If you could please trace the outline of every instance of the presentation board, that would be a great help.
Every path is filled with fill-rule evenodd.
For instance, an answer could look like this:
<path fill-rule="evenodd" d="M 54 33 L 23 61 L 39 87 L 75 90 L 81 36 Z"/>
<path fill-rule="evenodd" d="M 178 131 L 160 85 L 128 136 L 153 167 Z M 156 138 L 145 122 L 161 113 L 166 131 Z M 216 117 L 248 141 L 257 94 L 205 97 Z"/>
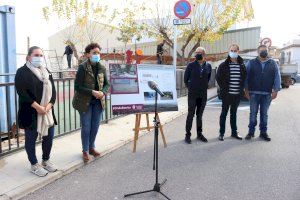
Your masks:
<path fill-rule="evenodd" d="M 164 94 L 164 98 L 158 95 L 158 112 L 173 111 L 178 111 L 176 84 L 176 70 L 174 66 L 168 65 L 142 64 L 137 65 L 115 64 L 109 64 L 111 91 L 111 97 L 112 111 L 114 115 L 119 114 L 141 113 L 146 112 L 154 112 L 155 95 L 155 91 L 148 87 L 148 81 L 155 81 L 160 89 Z"/>

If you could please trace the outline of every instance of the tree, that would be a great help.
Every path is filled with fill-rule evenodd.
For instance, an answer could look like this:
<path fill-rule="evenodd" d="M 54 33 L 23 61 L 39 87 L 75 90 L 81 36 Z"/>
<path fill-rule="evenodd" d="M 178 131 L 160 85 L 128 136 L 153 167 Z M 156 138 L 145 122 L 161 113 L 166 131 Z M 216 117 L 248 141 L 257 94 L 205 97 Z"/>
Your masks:
<path fill-rule="evenodd" d="M 181 64 L 185 64 L 186 58 L 189 60 L 196 49 L 204 41 L 214 41 L 220 38 L 224 32 L 234 24 L 243 20 L 249 20 L 253 18 L 253 10 L 251 4 L 251 0 L 190 0 L 192 7 L 192 11 L 190 16 L 192 23 L 188 25 L 178 27 L 179 31 L 178 40 L 182 45 L 179 52 L 176 50 L 178 58 L 181 58 Z M 160 39 L 164 39 L 167 45 L 171 47 L 174 51 L 173 32 L 173 26 L 172 22 L 174 1 L 167 0 L 163 2 L 161 1 L 155 5 L 155 9 L 147 9 L 142 14 L 137 12 L 136 11 L 135 19 L 140 19 L 146 16 L 151 16 L 151 20 L 146 20 L 142 22 L 143 26 L 143 30 L 138 29 L 134 34 L 140 34 L 142 30 L 146 32 L 149 37 Z M 186 49 L 191 42 L 194 42 L 194 44 L 188 53 Z M 152 6 L 138 5 L 141 7 L 150 7 Z M 125 22 L 123 26 L 128 26 Z M 147 11 L 151 13 L 146 13 Z"/>
<path fill-rule="evenodd" d="M 124 42 L 126 48 L 127 43 L 131 41 L 134 37 L 138 42 L 142 37 L 142 34 L 144 30 L 145 29 L 144 24 L 139 24 L 135 19 L 135 11 L 131 9 L 127 8 L 125 8 L 122 13 L 119 13 L 123 20 L 122 19 L 122 23 L 119 23 L 120 37 L 116 38 L 120 41 Z M 141 6 L 141 10 L 145 10 L 145 8 Z"/>
<path fill-rule="evenodd" d="M 104 0 L 52 0 L 51 6 L 45 7 L 43 9 L 43 13 L 45 18 L 49 23 L 50 19 L 55 21 L 64 28 L 63 34 L 63 42 L 70 44 L 74 52 L 74 55 L 78 61 L 78 57 L 79 58 L 76 47 L 75 45 L 87 38 L 89 42 L 95 42 L 99 40 L 103 29 L 99 28 L 98 24 L 108 24 L 112 22 L 116 15 L 115 10 L 109 10 Z"/>

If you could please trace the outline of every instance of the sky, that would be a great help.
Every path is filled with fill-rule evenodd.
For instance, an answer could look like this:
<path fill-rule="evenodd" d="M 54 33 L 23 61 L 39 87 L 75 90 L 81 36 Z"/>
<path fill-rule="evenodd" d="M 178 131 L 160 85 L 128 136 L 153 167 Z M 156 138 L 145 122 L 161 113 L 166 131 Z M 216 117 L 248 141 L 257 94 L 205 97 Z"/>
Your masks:
<path fill-rule="evenodd" d="M 261 38 L 268 37 L 272 39 L 273 45 L 281 47 L 285 43 L 296 38 L 300 38 L 300 27 L 298 22 L 300 18 L 300 14 L 299 10 L 300 6 L 300 1 L 296 0 L 286 0 L 282 1 L 268 0 L 252 0 L 252 3 L 254 11 L 254 18 L 251 22 L 236 26 L 239 28 L 247 26 L 249 27 L 256 26 L 261 26 Z M 57 32 L 58 24 L 46 22 L 43 18 L 42 8 L 50 4 L 51 0 L 0 0 L 0 5 L 10 5 L 15 6 L 16 14 L 16 31 L 17 53 L 25 53 L 27 46 L 27 37 L 30 37 L 30 44 L 40 46 L 46 50 L 48 47 L 48 37 Z M 121 8 L 122 4 L 125 0 L 110 0 L 115 8 Z"/>

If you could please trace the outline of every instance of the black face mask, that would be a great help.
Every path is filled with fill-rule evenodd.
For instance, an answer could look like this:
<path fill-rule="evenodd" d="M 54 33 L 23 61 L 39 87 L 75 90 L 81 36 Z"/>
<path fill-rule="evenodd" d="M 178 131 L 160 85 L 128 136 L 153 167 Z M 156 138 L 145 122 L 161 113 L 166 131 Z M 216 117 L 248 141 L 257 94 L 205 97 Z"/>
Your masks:
<path fill-rule="evenodd" d="M 195 55 L 196 60 L 199 61 L 203 60 L 203 55 L 199 53 Z"/>
<path fill-rule="evenodd" d="M 262 50 L 264 51 L 261 51 L 259 55 L 260 55 L 261 58 L 266 58 L 268 56 L 268 52 L 266 50 Z"/>

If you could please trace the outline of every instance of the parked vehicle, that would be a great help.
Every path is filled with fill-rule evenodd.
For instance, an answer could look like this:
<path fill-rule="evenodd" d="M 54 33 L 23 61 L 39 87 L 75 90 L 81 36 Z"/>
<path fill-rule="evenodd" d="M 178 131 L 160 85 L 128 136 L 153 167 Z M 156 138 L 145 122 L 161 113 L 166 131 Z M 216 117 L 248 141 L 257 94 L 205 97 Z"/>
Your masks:
<path fill-rule="evenodd" d="M 295 73 L 295 75 L 294 73 L 291 77 L 292 83 L 293 86 L 295 83 L 300 83 L 300 74 Z"/>
<path fill-rule="evenodd" d="M 289 88 L 290 85 L 293 85 L 293 79 L 292 77 L 293 75 L 298 73 L 298 65 L 296 64 L 282 64 L 284 65 L 280 65 L 280 69 L 282 82 L 282 88 Z"/>

